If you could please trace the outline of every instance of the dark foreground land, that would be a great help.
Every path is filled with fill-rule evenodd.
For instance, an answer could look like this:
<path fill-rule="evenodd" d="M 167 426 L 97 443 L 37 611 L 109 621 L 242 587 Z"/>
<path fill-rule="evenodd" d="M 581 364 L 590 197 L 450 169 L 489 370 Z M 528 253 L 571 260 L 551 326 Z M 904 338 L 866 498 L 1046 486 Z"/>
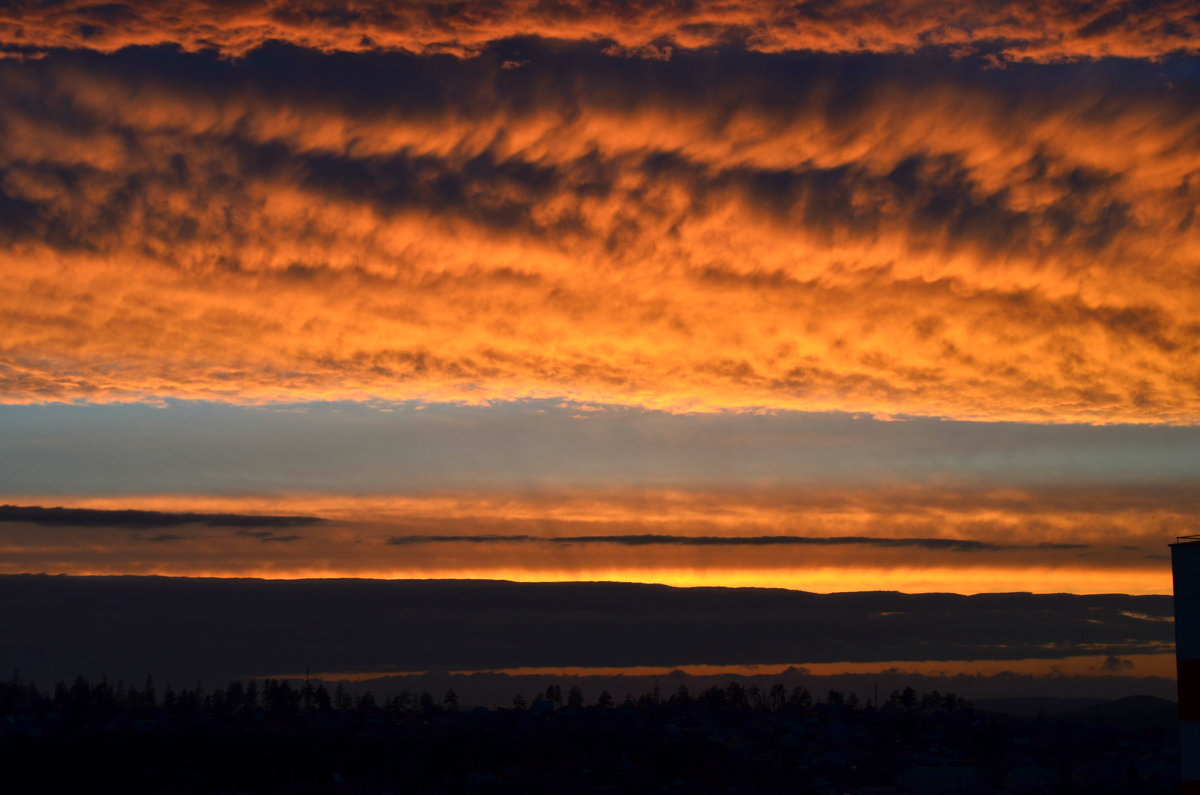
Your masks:
<path fill-rule="evenodd" d="M 529 704 L 518 698 L 511 709 L 459 709 L 454 695 L 404 694 L 377 704 L 373 697 L 273 681 L 231 684 L 223 690 L 156 693 L 151 682 L 140 688 L 79 680 L 47 692 L 18 681 L 0 685 L 0 790 L 11 792 L 238 793 L 556 793 L 567 792 L 760 793 L 1172 793 L 1178 790 L 1178 745 L 1173 704 L 1152 698 L 1126 699 L 1050 717 L 1017 718 L 984 711 L 952 696 L 898 691 L 877 706 L 831 691 L 817 704 L 804 689 L 723 687 L 692 695 L 684 691 L 615 703 L 604 694 L 596 704 L 584 704 L 580 693 L 550 686 Z"/>

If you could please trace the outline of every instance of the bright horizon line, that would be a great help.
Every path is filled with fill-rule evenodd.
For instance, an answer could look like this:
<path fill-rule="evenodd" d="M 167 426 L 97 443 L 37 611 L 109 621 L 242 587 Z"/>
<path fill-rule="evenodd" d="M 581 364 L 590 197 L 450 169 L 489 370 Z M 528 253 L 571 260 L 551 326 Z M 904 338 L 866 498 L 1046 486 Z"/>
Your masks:
<path fill-rule="evenodd" d="M 823 595 L 874 593 L 891 593 L 903 595 L 933 595 L 974 596 L 1015 594 L 1089 596 L 1171 596 L 1173 591 L 1114 591 L 1029 590 L 1025 589 L 968 591 L 934 590 L 901 590 L 893 588 L 865 588 L 845 590 L 817 590 L 777 585 L 749 584 L 687 583 L 672 579 L 548 578 L 511 572 L 486 576 L 482 573 L 461 573 L 457 576 L 388 575 L 381 572 L 371 572 L 355 575 L 324 570 L 312 570 L 293 572 L 258 572 L 250 574 L 222 573 L 207 571 L 190 574 L 158 570 L 132 573 L 119 573 L 97 570 L 77 570 L 73 571 L 38 571 L 0 572 L 0 577 L 151 577 L 169 579 L 253 580 L 262 581 L 311 581 L 350 580 L 396 582 L 482 582 L 520 584 L 601 584 L 658 586 L 681 589 L 701 588 L 739 590 L 778 590 Z M 716 579 L 707 573 L 701 573 L 700 579 Z"/>

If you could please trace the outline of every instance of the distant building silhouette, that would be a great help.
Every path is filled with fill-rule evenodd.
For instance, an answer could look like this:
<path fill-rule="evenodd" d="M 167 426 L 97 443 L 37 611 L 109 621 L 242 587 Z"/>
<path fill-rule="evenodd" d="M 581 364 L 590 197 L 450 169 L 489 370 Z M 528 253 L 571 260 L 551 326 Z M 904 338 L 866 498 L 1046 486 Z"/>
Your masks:
<path fill-rule="evenodd" d="M 1200 795 L 1200 535 L 1178 538 L 1172 549 L 1176 645 L 1180 723 L 1180 750 L 1182 795 Z"/>

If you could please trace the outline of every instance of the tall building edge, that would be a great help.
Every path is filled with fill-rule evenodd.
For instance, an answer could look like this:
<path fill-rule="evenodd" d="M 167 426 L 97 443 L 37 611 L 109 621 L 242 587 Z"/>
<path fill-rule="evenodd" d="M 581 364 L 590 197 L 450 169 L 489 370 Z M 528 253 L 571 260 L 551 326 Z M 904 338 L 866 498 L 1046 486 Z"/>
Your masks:
<path fill-rule="evenodd" d="M 1172 559 L 1180 729 L 1181 790 L 1184 795 L 1200 795 L 1200 536 L 1180 537 L 1176 543 L 1171 545 Z"/>

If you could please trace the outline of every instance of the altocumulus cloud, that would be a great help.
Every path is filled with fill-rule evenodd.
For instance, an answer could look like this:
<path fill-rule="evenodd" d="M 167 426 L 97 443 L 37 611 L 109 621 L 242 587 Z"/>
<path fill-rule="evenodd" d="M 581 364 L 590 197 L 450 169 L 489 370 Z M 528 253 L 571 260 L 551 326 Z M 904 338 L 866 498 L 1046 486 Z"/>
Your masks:
<path fill-rule="evenodd" d="M 228 55 L 242 55 L 270 41 L 283 41 L 324 51 L 401 50 L 420 53 L 444 52 L 470 56 L 492 42 L 516 36 L 543 36 L 556 39 L 604 41 L 612 54 L 665 59 L 677 48 L 703 48 L 736 42 L 758 51 L 816 50 L 826 52 L 907 52 L 933 46 L 963 51 L 981 50 L 1005 59 L 1050 61 L 1111 56 L 1147 58 L 1197 50 L 1200 28 L 1193 5 L 1183 0 L 1149 3 L 1115 0 L 1092 2 L 1008 0 L 984 3 L 961 3 L 948 0 L 845 0 L 835 3 L 744 0 L 702 5 L 684 0 L 636 0 L 619 3 L 599 3 L 576 0 L 548 3 L 535 0 L 440 2 L 245 0 L 231 3 L 212 0 L 146 0 L 98 4 L 83 1 L 27 2 L 9 3 L 0 15 L 0 45 L 12 55 L 35 54 L 58 48 L 85 48 L 108 52 L 135 45 L 176 44 L 186 50 L 216 49 Z"/>
<path fill-rule="evenodd" d="M 134 48 L 107 55 L 81 51 L 1 64 L 0 263 L 12 287 L 0 299 L 8 324 L 0 388 L 6 401 L 137 399 L 147 394 L 253 402 L 321 398 L 493 401 L 568 393 L 582 400 L 673 409 L 780 408 L 1053 421 L 1196 421 L 1197 250 L 1199 87 L 1178 63 L 1016 64 L 994 71 L 978 58 L 784 51 L 745 44 L 675 52 L 669 60 L 622 57 L 590 34 L 582 42 L 482 42 L 472 58 L 427 55 L 425 46 L 348 53 L 314 40 L 230 50 L 244 57 Z M 89 12 L 70 5 L 22 10 L 26 42 L 37 41 L 38 18 Z M 1128 8 L 1096 26 L 1093 40 L 1152 20 Z M 122 10 L 126 22 L 156 13 L 140 5 Z M 275 6 L 272 19 L 305 18 Z"/>

